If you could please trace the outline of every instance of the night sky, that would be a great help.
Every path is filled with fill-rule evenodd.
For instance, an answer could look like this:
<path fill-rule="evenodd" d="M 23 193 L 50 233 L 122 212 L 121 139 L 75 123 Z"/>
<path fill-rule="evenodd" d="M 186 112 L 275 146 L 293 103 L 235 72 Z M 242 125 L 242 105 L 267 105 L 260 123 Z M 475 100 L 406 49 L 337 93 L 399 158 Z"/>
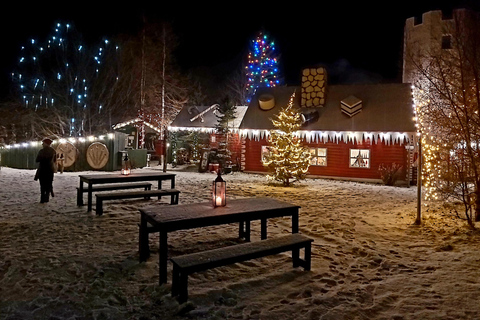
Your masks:
<path fill-rule="evenodd" d="M 3 40 L 0 86 L 2 97 L 8 92 L 9 75 L 18 59 L 21 45 L 34 38 L 41 42 L 52 32 L 55 22 L 71 22 L 83 34 L 86 40 L 96 44 L 104 36 L 110 37 L 120 33 L 136 33 L 140 28 L 143 14 L 150 21 L 170 20 L 179 39 L 179 46 L 175 54 L 178 64 L 185 70 L 201 70 L 215 78 L 237 66 L 248 50 L 248 44 L 260 29 L 266 30 L 275 41 L 281 56 L 281 64 L 287 85 L 297 85 L 300 80 L 301 68 L 322 65 L 331 69 L 333 79 L 339 82 L 370 80 L 389 82 L 400 81 L 404 21 L 409 17 L 418 16 L 425 12 L 438 9 L 467 8 L 480 11 L 480 0 L 448 1 L 407 1 L 399 2 L 357 1 L 353 4 L 336 0 L 329 4 L 321 0 L 311 7 L 304 1 L 293 1 L 286 5 L 263 4 L 234 1 L 219 5 L 191 5 L 184 1 L 169 5 L 154 5 L 130 2 L 126 5 L 99 5 L 84 3 L 53 5 L 14 3 L 12 9 L 3 9 L 0 18 Z"/>

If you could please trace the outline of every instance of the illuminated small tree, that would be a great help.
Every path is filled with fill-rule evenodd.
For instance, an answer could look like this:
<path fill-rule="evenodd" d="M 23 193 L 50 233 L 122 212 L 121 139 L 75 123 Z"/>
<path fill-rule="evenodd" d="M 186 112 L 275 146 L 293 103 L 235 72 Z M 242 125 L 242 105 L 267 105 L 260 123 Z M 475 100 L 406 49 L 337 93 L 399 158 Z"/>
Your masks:
<path fill-rule="evenodd" d="M 293 102 L 294 96 L 293 94 L 287 107 L 283 108 L 277 116 L 277 120 L 272 119 L 272 123 L 279 130 L 272 130 L 269 140 L 270 145 L 269 147 L 270 153 L 265 156 L 264 163 L 268 166 L 270 173 L 267 177 L 270 180 L 274 180 L 282 182 L 284 186 L 290 186 L 290 184 L 300 180 L 304 180 L 308 170 L 310 162 L 310 154 L 307 148 L 302 145 L 302 141 L 295 133 L 300 129 L 302 122 L 300 112 L 294 107 Z"/>

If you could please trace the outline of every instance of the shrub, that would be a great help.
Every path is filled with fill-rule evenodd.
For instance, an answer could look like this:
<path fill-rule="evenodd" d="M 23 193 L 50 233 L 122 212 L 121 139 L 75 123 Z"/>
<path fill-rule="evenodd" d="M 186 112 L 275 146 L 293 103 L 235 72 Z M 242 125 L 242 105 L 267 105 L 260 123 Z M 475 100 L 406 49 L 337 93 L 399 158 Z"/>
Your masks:
<path fill-rule="evenodd" d="M 389 166 L 386 166 L 383 164 L 380 165 L 378 170 L 379 170 L 381 177 L 382 180 L 384 184 L 389 186 L 393 186 L 397 180 L 399 176 L 399 173 L 402 168 L 403 167 L 395 163 L 391 163 L 393 164 Z"/>

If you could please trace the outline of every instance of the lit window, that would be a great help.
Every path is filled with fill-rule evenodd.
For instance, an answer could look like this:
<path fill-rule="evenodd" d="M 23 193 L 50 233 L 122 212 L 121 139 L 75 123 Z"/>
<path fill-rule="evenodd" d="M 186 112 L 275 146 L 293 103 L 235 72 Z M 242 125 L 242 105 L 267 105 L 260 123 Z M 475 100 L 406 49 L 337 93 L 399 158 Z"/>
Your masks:
<path fill-rule="evenodd" d="M 370 150 L 366 149 L 350 149 L 350 167 L 355 168 L 370 168 Z"/>
<path fill-rule="evenodd" d="M 325 148 L 311 148 L 309 149 L 311 156 L 310 161 L 310 165 L 313 166 L 327 166 L 327 149 Z"/>
<path fill-rule="evenodd" d="M 268 146 L 262 146 L 261 149 L 261 160 L 263 165 L 265 165 L 266 159 L 270 154 L 270 151 Z"/>

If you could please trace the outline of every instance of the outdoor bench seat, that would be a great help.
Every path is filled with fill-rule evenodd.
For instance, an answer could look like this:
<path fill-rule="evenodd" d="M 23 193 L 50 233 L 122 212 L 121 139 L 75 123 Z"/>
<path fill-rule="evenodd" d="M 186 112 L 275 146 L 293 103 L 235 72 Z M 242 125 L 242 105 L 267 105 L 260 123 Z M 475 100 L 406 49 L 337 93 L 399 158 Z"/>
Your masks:
<path fill-rule="evenodd" d="M 293 267 L 301 266 L 306 270 L 310 270 L 311 266 L 311 247 L 312 239 L 298 233 L 288 235 L 254 242 L 245 243 L 221 248 L 173 257 L 170 259 L 173 264 L 172 287 L 172 296 L 177 296 L 180 303 L 185 302 L 188 298 L 188 276 L 193 273 L 231 264 L 276 254 L 292 250 Z M 299 249 L 304 248 L 304 260 L 300 259 Z"/>
<path fill-rule="evenodd" d="M 103 215 L 103 201 L 110 200 L 137 198 L 145 197 L 146 198 L 153 196 L 158 196 L 158 200 L 163 196 L 171 196 L 171 204 L 178 204 L 178 200 L 180 191 L 175 189 L 158 189 L 154 190 L 134 191 L 121 192 L 103 193 L 96 194 L 96 215 Z"/>
<path fill-rule="evenodd" d="M 127 183 L 107 184 L 93 185 L 92 187 L 92 191 L 97 192 L 101 191 L 122 190 L 129 189 L 144 188 L 144 190 L 151 190 L 151 188 L 152 184 L 147 182 L 139 182 L 135 183 Z M 80 189 L 81 188 L 77 187 L 77 204 L 78 206 L 82 206 L 84 205 L 83 201 L 83 197 L 80 193 Z M 84 188 L 82 193 L 86 193 L 88 192 L 88 188 Z"/>

